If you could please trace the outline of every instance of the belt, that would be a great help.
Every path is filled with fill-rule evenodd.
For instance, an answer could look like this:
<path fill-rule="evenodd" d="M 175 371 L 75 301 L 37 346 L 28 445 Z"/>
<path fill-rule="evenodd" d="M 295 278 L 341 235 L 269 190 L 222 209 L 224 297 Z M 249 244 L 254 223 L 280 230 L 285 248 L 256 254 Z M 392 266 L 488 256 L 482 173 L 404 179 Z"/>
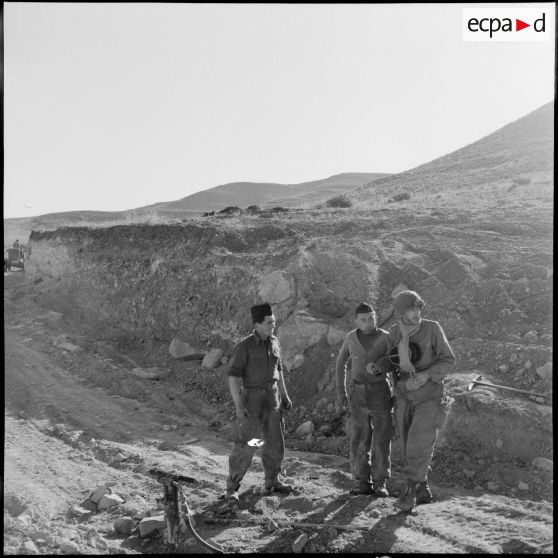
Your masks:
<path fill-rule="evenodd" d="M 274 381 L 263 384 L 250 386 L 243 386 L 245 390 L 246 389 L 265 389 L 269 390 L 276 385 L 277 381 L 278 380 L 274 380 Z"/>

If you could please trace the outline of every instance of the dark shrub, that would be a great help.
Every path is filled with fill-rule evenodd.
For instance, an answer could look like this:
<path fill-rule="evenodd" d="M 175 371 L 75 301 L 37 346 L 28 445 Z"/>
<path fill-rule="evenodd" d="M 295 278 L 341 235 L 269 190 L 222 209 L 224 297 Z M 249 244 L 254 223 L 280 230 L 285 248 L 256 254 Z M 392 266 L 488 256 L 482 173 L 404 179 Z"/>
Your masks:
<path fill-rule="evenodd" d="M 338 208 L 346 208 L 352 206 L 352 201 L 346 194 L 342 194 L 331 198 L 326 201 L 325 203 L 327 207 Z"/>

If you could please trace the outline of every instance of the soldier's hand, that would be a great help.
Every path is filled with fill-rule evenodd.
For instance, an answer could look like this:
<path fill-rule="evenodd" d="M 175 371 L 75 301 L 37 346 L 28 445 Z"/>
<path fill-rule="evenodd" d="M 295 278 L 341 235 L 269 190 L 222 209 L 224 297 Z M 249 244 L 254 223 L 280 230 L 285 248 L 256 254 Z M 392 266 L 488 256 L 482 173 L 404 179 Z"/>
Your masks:
<path fill-rule="evenodd" d="M 335 407 L 336 405 L 336 412 L 339 416 L 340 415 L 347 410 L 348 404 L 348 399 L 346 394 L 342 394 L 337 396 L 336 402 Z"/>
<path fill-rule="evenodd" d="M 241 404 L 236 406 L 236 414 L 238 418 L 242 419 L 247 417 L 248 416 L 248 412 L 245 406 Z"/>
<path fill-rule="evenodd" d="M 291 400 L 290 399 L 287 395 L 283 395 L 281 399 L 281 408 L 288 411 L 289 410 L 291 410 L 293 405 Z"/>
<path fill-rule="evenodd" d="M 376 363 L 372 362 L 371 362 L 366 365 L 366 372 L 372 375 L 379 375 L 380 373 L 381 372 Z"/>

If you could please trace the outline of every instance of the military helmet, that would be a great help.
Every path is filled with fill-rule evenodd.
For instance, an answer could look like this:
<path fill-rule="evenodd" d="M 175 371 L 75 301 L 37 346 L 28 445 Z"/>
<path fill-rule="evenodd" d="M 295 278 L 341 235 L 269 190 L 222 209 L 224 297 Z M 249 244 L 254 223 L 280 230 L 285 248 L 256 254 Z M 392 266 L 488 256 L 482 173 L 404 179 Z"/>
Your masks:
<path fill-rule="evenodd" d="M 409 342 L 409 357 L 412 364 L 413 364 L 419 360 L 421 356 L 421 350 L 418 344 L 414 342 Z M 395 366 L 399 366 L 399 360 L 398 347 L 397 345 L 388 353 L 388 359 L 391 364 Z"/>

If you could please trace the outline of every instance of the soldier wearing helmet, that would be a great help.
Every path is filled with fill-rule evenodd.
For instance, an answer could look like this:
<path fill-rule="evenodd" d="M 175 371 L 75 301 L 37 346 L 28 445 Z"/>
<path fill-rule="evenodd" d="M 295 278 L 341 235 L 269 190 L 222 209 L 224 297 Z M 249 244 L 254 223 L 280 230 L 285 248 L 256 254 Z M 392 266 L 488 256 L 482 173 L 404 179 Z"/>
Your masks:
<path fill-rule="evenodd" d="M 417 292 L 407 290 L 399 293 L 394 300 L 394 313 L 399 321 L 389 329 L 388 351 L 390 366 L 394 374 L 395 386 L 395 419 L 400 436 L 404 476 L 407 480 L 394 505 L 403 511 L 411 511 L 417 504 L 432 502 L 432 495 L 428 483 L 428 475 L 438 431 L 445 423 L 453 400 L 447 394 L 443 379 L 454 365 L 456 360 L 442 327 L 438 322 L 421 318 L 421 311 L 425 304 Z"/>

